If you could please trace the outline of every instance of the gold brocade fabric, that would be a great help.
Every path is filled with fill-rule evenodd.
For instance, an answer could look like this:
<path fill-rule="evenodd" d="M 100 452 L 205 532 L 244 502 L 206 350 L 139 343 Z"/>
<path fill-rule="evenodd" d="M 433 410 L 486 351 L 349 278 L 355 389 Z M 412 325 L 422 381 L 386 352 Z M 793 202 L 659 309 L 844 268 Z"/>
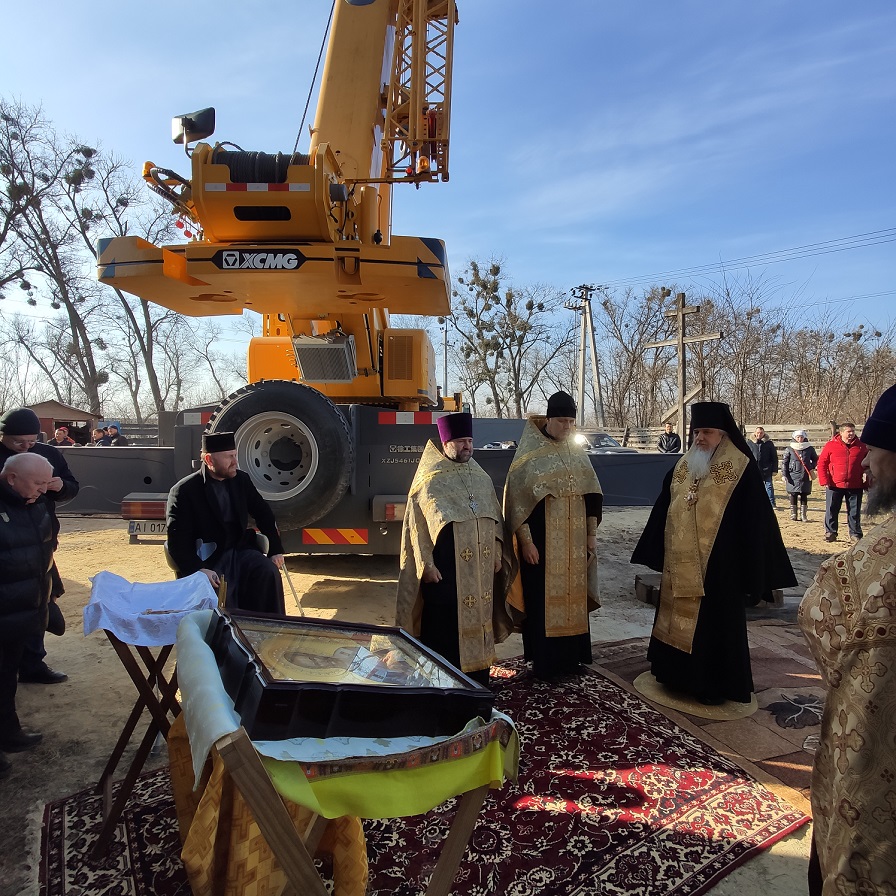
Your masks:
<path fill-rule="evenodd" d="M 811 787 L 815 840 L 824 883 L 824 896 L 852 894 L 893 894 L 896 890 L 896 741 L 894 722 L 896 718 L 896 518 L 890 517 L 849 550 L 824 561 L 800 605 L 799 624 L 828 687 Z"/>
<path fill-rule="evenodd" d="M 687 653 L 691 652 L 707 566 L 723 515 L 734 490 L 748 464 L 748 458 L 725 437 L 713 455 L 708 473 L 703 479 L 695 482 L 688 468 L 688 454 L 677 462 L 671 481 L 671 498 L 665 528 L 665 555 L 660 594 L 660 603 L 652 635 L 659 640 Z"/>
<path fill-rule="evenodd" d="M 548 438 L 542 431 L 547 418 L 535 416 L 527 421 L 507 477 L 504 496 L 504 508 L 509 530 L 516 534 L 540 502 L 545 501 L 546 544 L 545 549 L 545 603 L 546 637 L 557 637 L 581 634 L 589 631 L 588 612 L 600 606 L 596 557 L 589 564 L 586 547 L 587 534 L 584 495 L 591 493 L 603 494 L 600 484 L 585 450 L 570 439 L 561 442 Z M 517 610 L 525 611 L 523 594 L 515 582 L 511 601 Z"/>
<path fill-rule="evenodd" d="M 447 458 L 430 441 L 425 448 L 409 493 L 403 524 L 401 556 L 396 615 L 396 623 L 413 635 L 419 635 L 422 611 L 421 582 L 424 567 L 432 562 L 433 548 L 443 526 L 454 525 L 459 644 L 462 671 L 469 672 L 488 668 L 496 657 L 494 645 L 506 639 L 513 627 L 504 605 L 506 589 L 514 559 L 491 478 L 476 462 L 458 463 Z M 502 559 L 502 570 L 497 576 L 494 570 L 496 552 Z"/>
<path fill-rule="evenodd" d="M 230 777 L 217 753 L 208 762 L 198 789 L 193 791 L 193 766 L 184 718 L 182 713 L 171 727 L 168 740 L 170 768 L 184 863 L 193 896 L 275 896 L 284 890 L 286 876 L 259 829 L 250 810 Z M 366 843 L 360 819 L 346 816 L 330 821 L 317 851 L 333 855 L 334 896 L 362 896 L 366 891 L 368 876 Z M 283 801 L 299 831 L 304 830 L 314 814 L 306 808 Z"/>

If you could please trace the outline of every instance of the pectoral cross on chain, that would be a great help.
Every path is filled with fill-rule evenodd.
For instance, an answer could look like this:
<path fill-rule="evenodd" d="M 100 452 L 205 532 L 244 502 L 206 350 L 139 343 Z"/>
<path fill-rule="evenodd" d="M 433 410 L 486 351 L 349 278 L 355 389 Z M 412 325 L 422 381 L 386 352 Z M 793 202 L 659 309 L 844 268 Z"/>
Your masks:
<path fill-rule="evenodd" d="M 698 496 L 697 492 L 700 480 L 698 478 L 690 485 L 685 499 L 688 509 L 694 506 L 698 500 Z"/>

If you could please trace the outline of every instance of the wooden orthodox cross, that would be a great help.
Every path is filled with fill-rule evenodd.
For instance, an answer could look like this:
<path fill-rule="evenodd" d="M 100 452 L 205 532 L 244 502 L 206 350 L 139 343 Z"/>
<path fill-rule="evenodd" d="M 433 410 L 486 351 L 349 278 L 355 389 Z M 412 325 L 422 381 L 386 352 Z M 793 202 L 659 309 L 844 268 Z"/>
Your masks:
<path fill-rule="evenodd" d="M 686 293 L 677 293 L 673 307 L 665 312 L 665 316 L 676 319 L 677 334 L 675 338 L 647 344 L 646 348 L 657 348 L 669 346 L 675 346 L 677 350 L 678 374 L 677 404 L 665 411 L 660 422 L 664 423 L 677 415 L 678 421 L 677 428 L 682 444 L 682 451 L 687 449 L 685 418 L 685 405 L 703 391 L 705 385 L 703 381 L 686 393 L 686 356 L 685 345 L 689 344 L 722 339 L 722 332 L 695 336 L 686 336 L 685 327 L 685 316 L 700 312 L 700 305 L 686 305 Z M 664 287 L 663 296 L 668 297 L 672 292 Z"/>

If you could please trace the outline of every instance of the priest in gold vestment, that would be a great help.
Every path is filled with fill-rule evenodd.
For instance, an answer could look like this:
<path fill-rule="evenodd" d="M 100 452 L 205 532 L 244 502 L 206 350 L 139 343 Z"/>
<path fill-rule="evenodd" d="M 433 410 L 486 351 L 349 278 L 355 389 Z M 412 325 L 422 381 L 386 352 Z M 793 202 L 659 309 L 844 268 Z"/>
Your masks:
<path fill-rule="evenodd" d="M 861 435 L 869 451 L 862 464 L 871 477 L 866 513 L 886 517 L 854 546 L 824 562 L 800 604 L 799 621 L 828 689 L 822 718 L 820 740 L 815 756 L 811 792 L 814 826 L 809 875 L 810 896 L 857 896 L 896 893 L 896 606 L 896 388 L 891 386 L 880 398 Z"/>
<path fill-rule="evenodd" d="M 691 405 L 691 446 L 667 477 L 631 560 L 662 572 L 660 599 L 648 650 L 652 673 L 658 682 L 710 706 L 729 700 L 746 703 L 751 701 L 753 686 L 746 622 L 746 606 L 772 599 L 771 590 L 797 584 L 759 469 L 726 403 L 700 402 Z"/>
<path fill-rule="evenodd" d="M 442 417 L 437 421 L 441 448 L 430 441 L 426 445 L 408 496 L 403 526 L 396 623 L 483 686 L 488 684 L 489 668 L 495 657 L 495 644 L 505 640 L 514 628 L 503 602 L 515 562 L 491 478 L 473 459 L 472 416 L 463 412 Z"/>
<path fill-rule="evenodd" d="M 576 404 L 570 395 L 560 391 L 549 398 L 546 416 L 532 416 L 526 423 L 505 483 L 504 509 L 509 529 L 514 535 L 519 556 L 520 573 L 509 598 L 510 610 L 521 619 L 525 656 L 532 663 L 534 676 L 545 679 L 576 672 L 581 664 L 592 662 L 589 612 L 599 607 L 596 550 L 597 529 L 602 517 L 602 490 L 588 455 L 572 438 L 575 428 Z"/>

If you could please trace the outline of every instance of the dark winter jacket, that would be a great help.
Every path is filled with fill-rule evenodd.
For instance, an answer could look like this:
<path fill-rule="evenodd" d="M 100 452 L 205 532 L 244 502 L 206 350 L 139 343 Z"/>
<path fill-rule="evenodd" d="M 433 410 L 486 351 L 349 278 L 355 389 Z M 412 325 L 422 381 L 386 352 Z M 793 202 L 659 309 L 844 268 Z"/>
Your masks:
<path fill-rule="evenodd" d="M 861 464 L 867 453 L 867 447 L 857 438 L 847 445 L 838 433 L 823 447 L 818 463 L 818 476 L 820 485 L 840 489 L 858 489 L 866 486 L 865 475 Z"/>
<path fill-rule="evenodd" d="M 760 442 L 756 442 L 752 439 L 747 442 L 753 455 L 756 460 L 763 478 L 765 480 L 771 479 L 778 470 L 778 461 L 777 452 L 774 444 L 766 435 Z"/>
<path fill-rule="evenodd" d="M 679 435 L 675 432 L 669 433 L 664 432 L 660 435 L 657 446 L 659 451 L 665 453 L 681 453 L 681 440 Z"/>
<path fill-rule="evenodd" d="M 212 568 L 226 549 L 239 547 L 245 536 L 250 515 L 262 533 L 268 537 L 270 544 L 268 556 L 285 553 L 273 512 L 257 490 L 247 473 L 238 470 L 234 479 L 228 482 L 235 517 L 234 524 L 229 530 L 223 521 L 207 475 L 208 468 L 203 464 L 201 469 L 176 483 L 169 492 L 167 507 L 167 543 L 169 553 L 177 567 L 179 576 L 189 575 L 204 567 Z M 216 547 L 213 553 L 203 561 L 197 554 L 197 540 L 207 544 L 214 543 Z"/>
<path fill-rule="evenodd" d="M 782 475 L 786 484 L 786 491 L 790 494 L 810 494 L 812 489 L 812 480 L 808 471 L 814 470 L 818 463 L 818 455 L 814 448 L 807 442 L 797 442 L 793 441 L 785 451 L 782 460 Z"/>
<path fill-rule="evenodd" d="M 47 609 L 51 586 L 51 570 L 56 542 L 50 503 L 42 497 L 30 505 L 4 482 L 0 481 L 0 642 L 14 643 L 45 630 L 47 621 Z"/>

